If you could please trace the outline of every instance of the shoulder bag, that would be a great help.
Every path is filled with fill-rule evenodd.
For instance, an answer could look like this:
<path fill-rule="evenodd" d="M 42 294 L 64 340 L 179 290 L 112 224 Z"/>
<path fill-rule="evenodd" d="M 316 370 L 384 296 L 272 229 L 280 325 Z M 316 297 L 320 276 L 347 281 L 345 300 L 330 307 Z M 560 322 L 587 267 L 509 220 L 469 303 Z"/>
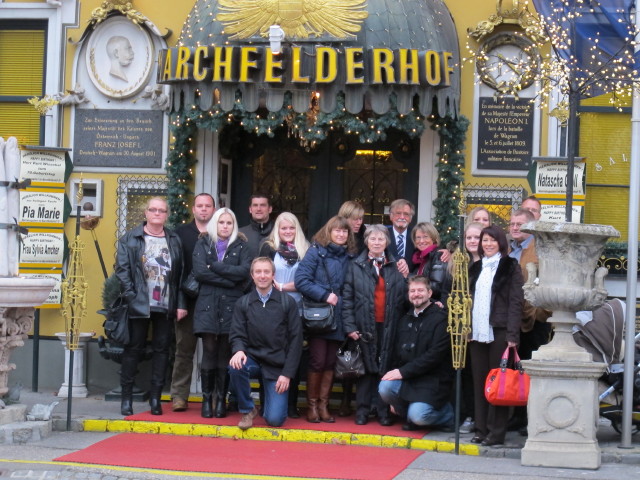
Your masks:
<path fill-rule="evenodd" d="M 335 377 L 339 379 L 349 379 L 361 377 L 365 374 L 365 368 L 360 345 L 357 341 L 347 338 L 337 350 L 337 357 L 335 367 Z"/>
<path fill-rule="evenodd" d="M 337 327 L 336 321 L 334 315 L 334 306 L 326 302 L 316 302 L 305 297 L 302 298 L 302 311 L 304 330 L 309 334 L 319 334 L 330 333 L 336 331 Z M 330 278 L 325 259 L 322 259 L 327 278 L 330 283 Z"/>
<path fill-rule="evenodd" d="M 485 386 L 485 396 L 488 402 L 495 406 L 525 406 L 527 403 L 530 385 L 530 376 L 524 372 L 517 351 L 515 347 L 507 347 L 503 354 L 499 368 L 495 368 L 490 371 L 486 379 Z M 513 349 L 515 362 L 514 369 L 508 368 L 509 352 Z"/>
<path fill-rule="evenodd" d="M 106 315 L 106 319 L 103 324 L 105 334 L 109 340 L 124 346 L 129 344 L 130 339 L 128 323 L 129 322 L 128 313 L 128 304 L 123 296 L 119 296 L 114 302 L 106 311 L 100 311 Z"/>
<path fill-rule="evenodd" d="M 200 283 L 196 279 L 193 271 L 188 274 L 181 287 L 182 291 L 189 297 L 193 299 L 197 298 L 199 293 Z"/>

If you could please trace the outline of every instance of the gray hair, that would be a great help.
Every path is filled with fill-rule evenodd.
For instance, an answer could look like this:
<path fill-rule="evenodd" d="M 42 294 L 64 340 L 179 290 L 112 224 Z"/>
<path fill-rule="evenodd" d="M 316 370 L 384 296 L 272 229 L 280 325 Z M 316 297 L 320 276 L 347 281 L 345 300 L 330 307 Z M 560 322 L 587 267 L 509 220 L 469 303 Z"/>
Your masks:
<path fill-rule="evenodd" d="M 390 243 L 390 239 L 387 227 L 381 224 L 372 224 L 367 227 L 364 233 L 364 244 L 367 245 L 369 236 L 373 233 L 383 233 L 386 240 L 386 244 L 385 249 Z"/>

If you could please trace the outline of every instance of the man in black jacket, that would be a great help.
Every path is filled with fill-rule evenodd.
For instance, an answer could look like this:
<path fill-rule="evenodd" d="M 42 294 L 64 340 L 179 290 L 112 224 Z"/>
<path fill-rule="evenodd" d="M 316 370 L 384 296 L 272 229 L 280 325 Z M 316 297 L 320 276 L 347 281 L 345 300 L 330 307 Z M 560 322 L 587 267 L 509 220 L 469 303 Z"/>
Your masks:
<path fill-rule="evenodd" d="M 296 303 L 288 294 L 273 288 L 275 269 L 272 259 L 265 257 L 259 257 L 253 260 L 251 267 L 251 275 L 256 288 L 238 300 L 234 310 L 229 337 L 233 354 L 229 363 L 230 384 L 237 397 L 239 410 L 243 415 L 237 427 L 245 430 L 253 426 L 253 420 L 258 413 L 251 396 L 250 379 L 258 377 L 262 379 L 265 394 L 264 417 L 269 426 L 281 426 L 287 418 L 289 385 L 297 370 L 301 355 L 303 342 L 302 327 Z"/>
<path fill-rule="evenodd" d="M 187 408 L 193 368 L 193 361 L 198 339 L 193 332 L 193 315 L 195 308 L 195 299 L 187 298 L 187 305 L 188 315 L 175 323 L 175 333 L 176 347 L 170 392 L 172 399 L 172 411 L 185 411 Z M 191 272 L 193 251 L 197 240 L 201 233 L 206 231 L 207 226 L 215 211 L 215 201 L 209 193 L 201 193 L 195 196 L 192 209 L 193 221 L 177 228 L 176 232 L 182 242 L 184 265 L 184 278 Z M 224 398 L 222 405 L 216 407 L 216 416 L 223 416 L 221 408 L 224 407 Z"/>
<path fill-rule="evenodd" d="M 453 376 L 450 341 L 447 331 L 447 317 L 445 311 L 430 301 L 432 293 L 428 279 L 422 276 L 415 276 L 408 279 L 408 293 L 413 309 L 397 321 L 390 344 L 390 352 L 383 353 L 382 365 L 390 369 L 383 375 L 378 390 L 383 401 L 391 405 L 396 414 L 407 418 L 407 422 L 403 429 L 410 430 L 420 427 L 437 428 L 444 431 L 453 431 L 453 408 L 449 402 L 450 392 Z M 390 359 L 383 358 L 390 354 Z"/>
<path fill-rule="evenodd" d="M 247 237 L 247 241 L 252 257 L 257 257 L 262 241 L 271 233 L 274 223 L 270 218 L 272 208 L 269 197 L 264 194 L 258 193 L 251 196 L 249 210 L 251 217 L 249 224 L 240 228 L 239 231 Z"/>

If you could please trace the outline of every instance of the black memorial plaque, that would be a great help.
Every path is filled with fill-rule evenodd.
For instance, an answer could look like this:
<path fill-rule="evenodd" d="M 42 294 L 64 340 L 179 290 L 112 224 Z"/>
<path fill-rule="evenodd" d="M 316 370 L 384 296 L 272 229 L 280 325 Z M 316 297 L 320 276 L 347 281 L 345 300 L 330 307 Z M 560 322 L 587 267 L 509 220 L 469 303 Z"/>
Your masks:
<path fill-rule="evenodd" d="M 477 169 L 482 170 L 528 170 L 531 164 L 533 140 L 534 106 L 529 99 L 518 99 L 510 98 L 497 100 L 492 97 L 480 97 L 480 103 L 478 124 Z"/>
<path fill-rule="evenodd" d="M 136 110 L 104 110 L 76 109 L 75 117 L 73 157 L 75 166 L 110 167 L 162 168 L 162 147 L 164 143 L 163 116 L 162 111 Z"/>

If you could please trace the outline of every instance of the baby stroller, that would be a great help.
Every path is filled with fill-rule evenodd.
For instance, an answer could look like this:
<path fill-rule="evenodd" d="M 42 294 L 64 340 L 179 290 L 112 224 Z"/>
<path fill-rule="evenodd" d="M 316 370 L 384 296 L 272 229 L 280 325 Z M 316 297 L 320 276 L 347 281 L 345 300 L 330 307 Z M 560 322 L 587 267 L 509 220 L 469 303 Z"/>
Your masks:
<path fill-rule="evenodd" d="M 574 340 L 592 354 L 594 361 L 607 363 L 607 368 L 600 380 L 602 392 L 599 396 L 599 415 L 610 420 L 613 427 L 620 434 L 622 429 L 622 399 L 624 370 L 623 359 L 623 346 L 625 315 L 625 303 L 618 299 L 607 300 L 601 307 L 591 312 L 578 312 L 577 317 L 580 322 L 574 329 Z M 632 434 L 637 433 L 640 429 L 640 332 L 635 338 L 634 380 L 633 395 Z"/>

